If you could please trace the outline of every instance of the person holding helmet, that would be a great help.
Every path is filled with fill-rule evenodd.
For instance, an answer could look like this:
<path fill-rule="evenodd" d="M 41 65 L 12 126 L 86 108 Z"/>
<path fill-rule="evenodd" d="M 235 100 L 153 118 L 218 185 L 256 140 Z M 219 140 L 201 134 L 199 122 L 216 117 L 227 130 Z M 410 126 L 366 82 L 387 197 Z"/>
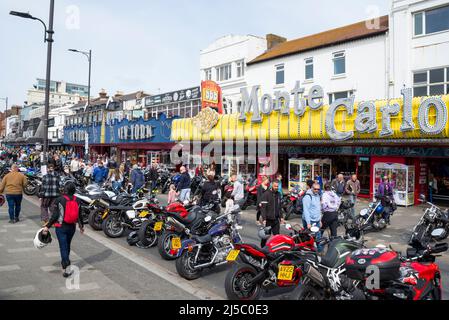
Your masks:
<path fill-rule="evenodd" d="M 23 190 L 27 183 L 27 179 L 24 174 L 20 173 L 17 165 L 13 164 L 11 167 L 11 172 L 5 175 L 0 184 L 0 194 L 5 193 L 8 204 L 9 214 L 10 219 L 9 223 L 14 223 L 19 222 L 19 217 L 21 209 L 21 205 L 23 196 Z"/>
<path fill-rule="evenodd" d="M 260 206 L 261 215 L 264 227 L 271 227 L 271 232 L 274 236 L 280 233 L 280 224 L 284 224 L 283 216 L 281 209 L 281 198 L 278 189 L 278 182 L 273 180 L 271 187 L 266 189 L 263 193 L 261 197 Z M 261 243 L 261 247 L 265 246 L 267 239 L 262 237 Z"/>
<path fill-rule="evenodd" d="M 80 205 L 78 199 L 74 195 L 76 191 L 76 185 L 72 182 L 68 182 L 65 186 L 64 194 L 57 199 L 53 208 L 53 213 L 49 221 L 43 229 L 44 234 L 48 232 L 50 228 L 54 225 L 55 227 L 60 249 L 62 272 L 63 270 L 63 276 L 67 278 L 74 272 L 66 269 L 71 265 L 70 258 L 70 254 L 71 242 L 75 232 L 77 222 L 82 235 L 84 232 L 84 227 L 79 211 Z"/>

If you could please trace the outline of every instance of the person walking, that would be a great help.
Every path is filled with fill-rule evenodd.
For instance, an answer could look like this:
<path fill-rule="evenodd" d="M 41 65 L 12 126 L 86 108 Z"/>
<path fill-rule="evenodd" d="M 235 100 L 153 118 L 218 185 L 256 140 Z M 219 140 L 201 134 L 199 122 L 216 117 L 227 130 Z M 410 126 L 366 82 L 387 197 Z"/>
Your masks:
<path fill-rule="evenodd" d="M 235 205 L 239 205 L 240 209 L 243 205 L 245 200 L 244 197 L 244 187 L 242 182 L 238 178 L 236 174 L 232 174 L 230 178 L 230 180 L 233 184 L 233 192 L 231 193 L 231 197 L 233 198 Z"/>
<path fill-rule="evenodd" d="M 41 217 L 42 225 L 45 225 L 49 220 L 49 209 L 52 209 L 56 200 L 60 195 L 60 188 L 59 177 L 55 173 L 53 164 L 49 164 L 47 170 L 47 174 L 42 178 L 42 184 L 39 196 L 41 197 Z"/>
<path fill-rule="evenodd" d="M 15 223 L 20 221 L 19 216 L 20 216 L 21 206 L 23 195 L 23 190 L 27 183 L 27 179 L 24 174 L 20 173 L 17 163 L 11 166 L 11 172 L 5 175 L 1 181 L 0 186 L 0 194 L 5 192 L 8 205 L 8 210 L 10 219 L 8 223 Z"/>
<path fill-rule="evenodd" d="M 70 171 L 73 176 L 77 177 L 77 176 L 79 172 L 81 167 L 80 166 L 80 162 L 78 158 L 76 157 L 72 159 L 70 163 Z"/>
<path fill-rule="evenodd" d="M 49 222 L 44 227 L 43 233 L 49 232 L 50 227 L 55 226 L 57 238 L 59 243 L 62 271 L 64 277 L 68 277 L 73 274 L 73 271 L 67 271 L 67 269 L 71 264 L 70 258 L 71 244 L 76 228 L 76 224 L 78 223 L 81 234 L 84 234 L 84 228 L 80 213 L 79 212 L 80 204 L 78 200 L 74 195 L 76 191 L 76 185 L 72 182 L 68 182 L 65 187 L 64 193 L 55 202 L 54 208 Z"/>
<path fill-rule="evenodd" d="M 303 224 L 304 228 L 310 229 L 314 226 L 321 228 L 322 224 L 321 223 L 322 216 L 321 212 L 320 187 L 318 183 L 314 183 L 311 189 L 309 189 L 303 197 L 302 202 L 303 200 L 303 216 L 302 214 Z M 320 231 L 316 235 L 317 241 L 321 236 Z M 318 251 L 322 250 L 322 246 L 318 246 Z"/>
<path fill-rule="evenodd" d="M 335 193 L 340 197 L 342 197 L 344 194 L 346 185 L 345 182 L 343 174 L 338 174 L 336 179 L 334 179 L 331 183 L 331 188 L 334 188 Z"/>
<path fill-rule="evenodd" d="M 262 222 L 265 227 L 271 227 L 271 232 L 274 236 L 280 233 L 280 224 L 284 223 L 283 217 L 281 209 L 281 199 L 280 195 L 278 191 L 278 181 L 273 181 L 271 188 L 267 188 L 263 193 L 261 197 L 260 208 L 261 212 Z M 266 244 L 267 239 L 261 239 L 261 247 L 263 248 Z"/>
<path fill-rule="evenodd" d="M 176 202 L 178 194 L 176 191 L 176 186 L 173 184 L 171 184 L 169 188 L 168 199 L 168 204 L 170 204 Z"/>
<path fill-rule="evenodd" d="M 131 173 L 130 182 L 132 185 L 132 192 L 133 194 L 137 192 L 137 190 L 138 190 L 144 186 L 145 182 L 145 178 L 143 173 L 137 164 L 135 164 Z"/>
<path fill-rule="evenodd" d="M 351 209 L 351 212 L 352 218 L 355 218 L 355 206 L 357 199 L 357 197 L 360 192 L 360 182 L 357 178 L 357 175 L 353 174 L 350 180 L 348 180 L 346 184 L 345 191 L 349 196 L 350 200 L 353 204 L 354 205 Z"/>
<path fill-rule="evenodd" d="M 151 191 L 152 191 L 156 188 L 159 174 L 158 173 L 157 165 L 154 163 L 153 163 L 149 171 L 149 178 L 151 182 Z"/>
<path fill-rule="evenodd" d="M 262 176 L 261 180 L 261 184 L 257 187 L 257 191 L 256 208 L 256 222 L 257 224 L 261 224 L 260 217 L 261 215 L 260 204 L 263 193 L 269 188 L 270 182 L 269 178 L 266 176 Z"/>
<path fill-rule="evenodd" d="M 331 232 L 331 237 L 337 237 L 338 219 L 338 209 L 341 203 L 341 198 L 331 189 L 330 183 L 326 183 L 324 186 L 324 192 L 322 195 L 322 229 L 323 231 L 329 228 Z"/>
<path fill-rule="evenodd" d="M 181 202 L 188 201 L 190 198 L 190 190 L 191 178 L 185 166 L 181 166 L 180 169 L 181 176 L 180 177 L 177 186 L 177 190 L 180 194 L 179 199 Z"/>
<path fill-rule="evenodd" d="M 104 167 L 103 162 L 99 160 L 98 165 L 93 171 L 92 177 L 93 177 L 95 183 L 99 184 L 103 184 L 106 180 L 108 176 L 108 169 Z"/>

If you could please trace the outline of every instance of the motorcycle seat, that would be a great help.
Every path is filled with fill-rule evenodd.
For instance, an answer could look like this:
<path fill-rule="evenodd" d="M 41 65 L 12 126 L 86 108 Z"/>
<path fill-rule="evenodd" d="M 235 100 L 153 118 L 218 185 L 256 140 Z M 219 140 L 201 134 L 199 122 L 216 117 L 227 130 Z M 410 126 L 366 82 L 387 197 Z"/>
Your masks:
<path fill-rule="evenodd" d="M 167 216 L 173 217 L 175 219 L 185 225 L 188 225 L 192 223 L 197 217 L 197 212 L 195 211 L 190 211 L 186 218 L 182 218 L 178 212 L 167 212 Z"/>
<path fill-rule="evenodd" d="M 259 246 L 252 244 L 245 244 L 256 250 L 265 254 L 265 255 L 269 255 L 270 253 L 269 248 L 265 246 L 266 247 L 260 248 Z"/>
<path fill-rule="evenodd" d="M 208 234 L 207 234 L 203 236 L 195 235 L 192 236 L 192 239 L 199 243 L 206 243 L 211 241 L 212 240 L 212 236 Z"/>

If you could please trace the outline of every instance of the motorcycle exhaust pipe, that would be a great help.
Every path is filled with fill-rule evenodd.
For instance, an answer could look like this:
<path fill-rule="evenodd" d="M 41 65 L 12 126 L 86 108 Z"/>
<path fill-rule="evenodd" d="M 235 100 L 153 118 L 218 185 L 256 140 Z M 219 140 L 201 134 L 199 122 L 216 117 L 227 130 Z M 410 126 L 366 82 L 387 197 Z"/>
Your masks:
<path fill-rule="evenodd" d="M 167 219 L 167 223 L 168 223 L 174 226 L 175 228 L 180 230 L 183 231 L 185 230 L 185 226 L 181 223 L 175 219 L 171 217 L 168 217 Z"/>
<path fill-rule="evenodd" d="M 259 282 L 263 279 L 265 278 L 265 271 L 263 271 L 261 272 L 254 277 L 253 279 L 248 282 L 250 284 L 248 285 L 253 285 Z"/>
<path fill-rule="evenodd" d="M 322 286 L 325 286 L 325 282 L 323 276 L 317 269 L 312 266 L 309 266 L 306 276 L 316 283 Z"/>

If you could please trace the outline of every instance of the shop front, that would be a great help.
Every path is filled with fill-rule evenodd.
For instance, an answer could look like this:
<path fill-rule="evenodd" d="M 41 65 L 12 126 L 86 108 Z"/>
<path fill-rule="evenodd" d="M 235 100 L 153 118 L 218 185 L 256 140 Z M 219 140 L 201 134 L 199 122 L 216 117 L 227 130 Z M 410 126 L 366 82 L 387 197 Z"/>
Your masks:
<path fill-rule="evenodd" d="M 108 123 L 104 122 L 103 124 L 94 126 L 86 126 L 78 125 L 65 128 L 64 137 L 64 142 L 75 147 L 78 152 L 84 156 L 86 138 L 88 140 L 89 158 L 94 161 L 100 156 L 106 155 L 110 156 L 115 155 L 119 161 L 125 161 L 129 158 L 133 164 L 141 164 L 145 166 L 154 163 L 158 163 L 170 165 L 170 151 L 174 144 L 170 139 L 172 121 L 176 118 L 168 118 L 162 113 L 158 118 L 130 120 L 126 119 L 118 120 L 112 120 Z"/>
<path fill-rule="evenodd" d="M 449 129 L 448 118 L 449 96 L 412 98 L 409 90 L 403 89 L 403 99 L 380 100 L 355 103 L 353 97 L 334 101 L 330 106 L 308 101 L 312 106 L 305 107 L 295 99 L 292 107 L 284 108 L 288 103 L 277 103 L 275 99 L 264 94 L 258 103 L 259 94 L 242 94 L 244 103 L 241 114 L 215 114 L 204 110 L 193 119 L 179 119 L 173 122 L 172 140 L 190 146 L 201 145 L 203 151 L 195 153 L 214 158 L 216 163 L 222 164 L 222 173 L 241 172 L 247 162 L 252 165 L 247 168 L 255 175 L 263 175 L 264 159 L 276 159 L 268 175 L 283 174 L 284 185 L 293 186 L 297 184 L 304 186 L 306 179 L 329 181 L 341 172 L 348 180 L 352 174 L 356 174 L 361 183 L 361 197 L 374 198 L 381 177 L 387 175 L 394 186 L 395 197 L 399 205 L 409 206 L 418 203 L 419 194 L 428 192 L 429 175 L 433 174 L 438 182 L 438 192 L 434 194 L 434 199 L 449 200 Z M 221 150 L 221 158 L 209 151 L 211 143 L 232 144 L 234 150 Z"/>

